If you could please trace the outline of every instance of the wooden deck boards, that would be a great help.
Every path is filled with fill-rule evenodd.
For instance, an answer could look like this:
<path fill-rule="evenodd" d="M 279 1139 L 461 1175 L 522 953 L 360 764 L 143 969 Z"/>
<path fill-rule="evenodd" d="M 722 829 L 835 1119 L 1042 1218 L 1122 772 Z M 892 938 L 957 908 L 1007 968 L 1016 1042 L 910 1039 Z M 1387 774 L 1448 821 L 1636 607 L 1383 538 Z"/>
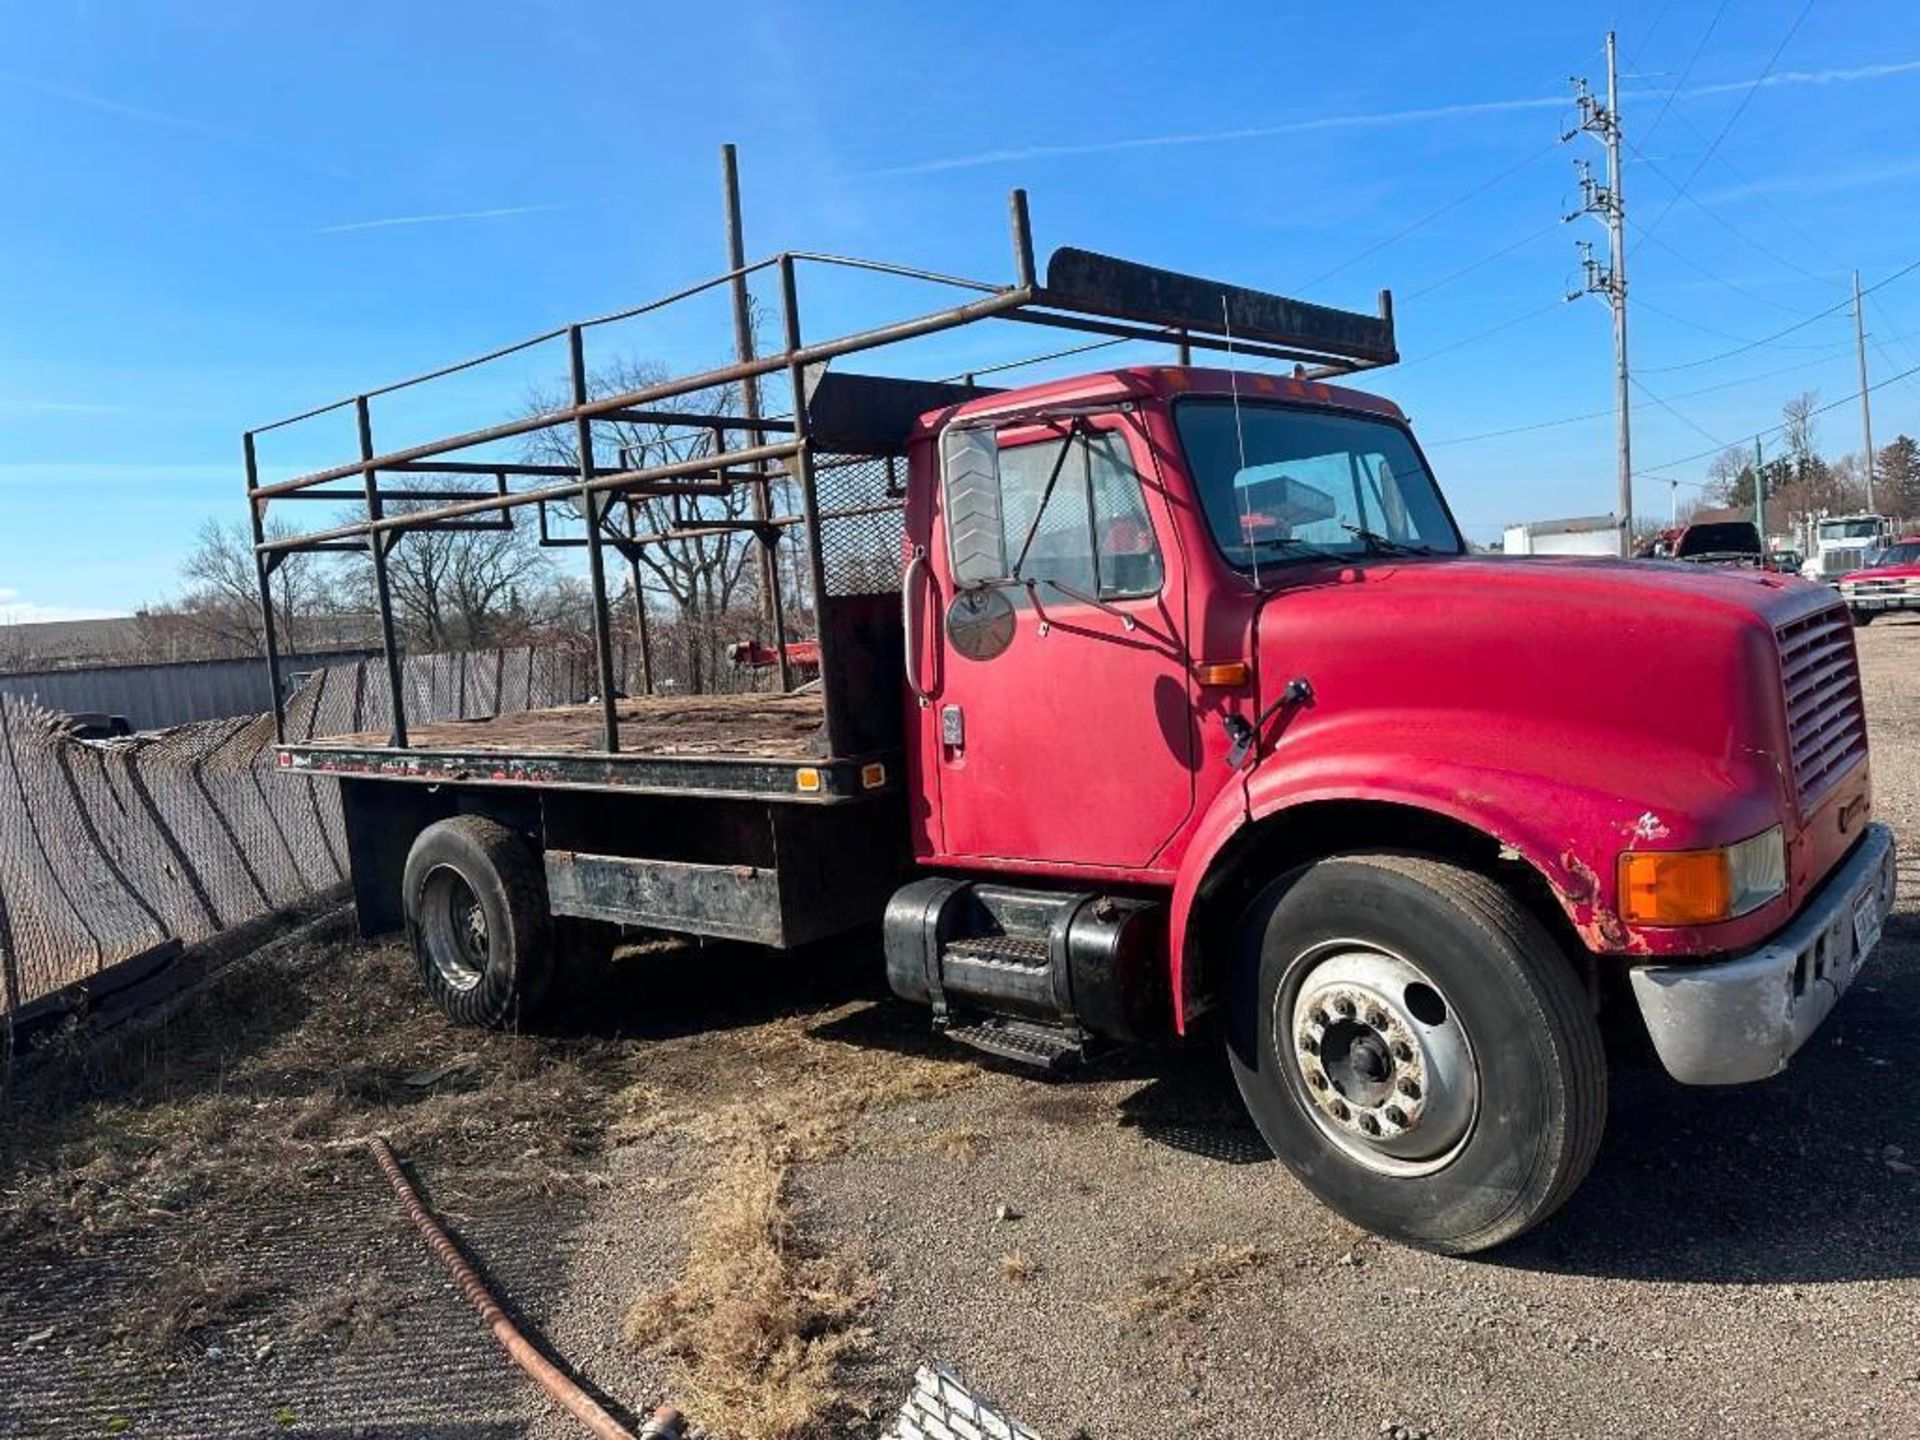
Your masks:
<path fill-rule="evenodd" d="M 825 758 L 824 705 L 818 690 L 801 693 L 629 698 L 617 702 L 621 752 L 639 755 L 699 757 L 726 756 L 795 760 Z M 410 726 L 408 740 L 412 749 L 513 754 L 588 754 L 602 749 L 602 717 L 599 705 L 588 704 L 510 713 L 485 718 Z M 389 737 L 378 731 L 302 741 L 303 750 L 384 748 Z"/>

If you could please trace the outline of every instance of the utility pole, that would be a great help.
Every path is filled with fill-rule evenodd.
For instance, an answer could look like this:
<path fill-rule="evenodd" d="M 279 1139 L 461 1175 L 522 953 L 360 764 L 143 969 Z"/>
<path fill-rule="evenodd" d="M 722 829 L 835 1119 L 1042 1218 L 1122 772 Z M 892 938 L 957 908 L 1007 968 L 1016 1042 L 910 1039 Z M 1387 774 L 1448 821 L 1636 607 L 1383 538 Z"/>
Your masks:
<path fill-rule="evenodd" d="M 757 554 L 762 618 L 771 630 L 781 692 L 792 689 L 778 562 L 778 529 L 769 524 L 771 513 L 769 480 L 763 463 L 756 463 L 749 493 Z M 736 146 L 726 142 L 721 151 L 728 259 L 737 362 L 744 364 L 755 360 L 751 298 L 745 268 L 745 250 Z M 748 431 L 746 444 L 761 445 L 767 438 L 758 423 L 762 419 L 758 376 L 743 377 L 741 398 Z M 792 397 L 796 410 L 805 403 L 803 395 Z M 723 438 L 716 434 L 716 444 L 724 444 Z"/>
<path fill-rule="evenodd" d="M 1756 435 L 1755 440 L 1754 473 L 1755 525 L 1760 535 L 1763 551 L 1766 545 L 1766 486 L 1763 464 L 1763 441 Z"/>
<path fill-rule="evenodd" d="M 1872 434 L 1871 411 L 1862 301 L 1859 273 L 1856 268 L 1852 276 L 1861 403 L 1862 407 L 1865 454 L 1866 511 L 1875 513 L 1874 489 L 1875 455 Z"/>
<path fill-rule="evenodd" d="M 1584 78 L 1572 80 L 1581 123 L 1562 140 L 1583 132 L 1596 136 L 1606 148 L 1607 173 L 1604 185 L 1594 181 L 1584 161 L 1578 162 L 1583 202 L 1576 214 L 1596 214 L 1602 217 L 1609 235 L 1609 260 L 1604 268 L 1592 258 L 1590 244 L 1580 242 L 1584 292 L 1606 295 L 1612 311 L 1616 380 L 1619 543 L 1622 557 L 1631 555 L 1633 519 L 1629 375 L 1626 304 L 1627 290 L 1616 37 L 1610 30 L 1606 36 L 1607 84 L 1604 104 L 1592 95 Z"/>

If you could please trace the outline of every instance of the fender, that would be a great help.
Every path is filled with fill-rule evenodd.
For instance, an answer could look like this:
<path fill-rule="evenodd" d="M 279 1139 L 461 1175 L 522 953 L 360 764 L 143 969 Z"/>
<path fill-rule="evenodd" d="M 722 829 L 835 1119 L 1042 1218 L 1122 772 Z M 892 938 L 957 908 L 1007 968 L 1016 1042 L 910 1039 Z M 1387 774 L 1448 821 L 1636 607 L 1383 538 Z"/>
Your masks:
<path fill-rule="evenodd" d="M 1638 955 L 1707 953 L 1756 942 L 1782 923 L 1793 905 L 1788 895 L 1736 920 L 1688 930 L 1652 930 L 1624 925 L 1615 911 L 1615 865 L 1619 852 L 1642 845 L 1677 849 L 1729 843 L 1773 824 L 1769 785 L 1729 773 L 1746 762 L 1725 756 L 1717 763 L 1690 751 L 1665 753 L 1639 736 L 1631 765 L 1617 764 L 1619 736 L 1555 734 L 1550 752 L 1537 752 L 1513 719 L 1459 713 L 1451 717 L 1375 716 L 1366 725 L 1376 743 L 1356 748 L 1356 723 L 1321 724 L 1281 745 L 1239 782 L 1223 787 L 1196 826 L 1176 878 L 1171 907 L 1169 946 L 1176 1029 L 1183 1032 L 1195 997 L 1189 990 L 1187 963 L 1198 891 L 1231 841 L 1247 828 L 1321 801 L 1381 802 L 1430 813 L 1474 829 L 1521 859 L 1543 878 L 1583 943 L 1595 953 Z M 1529 753 L 1554 753 L 1553 775 L 1495 762 L 1495 749 L 1522 763 Z M 1771 760 L 1757 756 L 1752 767 L 1771 771 Z"/>

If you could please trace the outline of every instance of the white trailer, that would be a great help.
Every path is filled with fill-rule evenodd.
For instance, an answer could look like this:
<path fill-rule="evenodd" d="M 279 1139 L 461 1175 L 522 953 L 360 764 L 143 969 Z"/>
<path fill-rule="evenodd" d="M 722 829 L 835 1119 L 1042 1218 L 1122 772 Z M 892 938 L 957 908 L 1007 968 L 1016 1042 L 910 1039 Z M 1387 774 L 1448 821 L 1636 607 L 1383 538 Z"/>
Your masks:
<path fill-rule="evenodd" d="M 1562 555 L 1617 556 L 1619 552 L 1619 522 L 1613 515 L 1526 522 L 1508 526 L 1505 531 L 1504 552 L 1509 555 Z"/>

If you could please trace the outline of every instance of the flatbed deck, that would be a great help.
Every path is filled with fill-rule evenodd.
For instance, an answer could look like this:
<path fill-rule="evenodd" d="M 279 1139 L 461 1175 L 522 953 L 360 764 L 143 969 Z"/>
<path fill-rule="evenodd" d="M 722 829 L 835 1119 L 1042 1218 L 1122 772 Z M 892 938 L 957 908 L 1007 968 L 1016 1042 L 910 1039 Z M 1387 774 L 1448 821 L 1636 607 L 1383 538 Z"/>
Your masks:
<path fill-rule="evenodd" d="M 825 737 L 823 701 L 817 692 L 629 698 L 617 701 L 620 749 L 611 755 L 600 748 L 602 711 L 595 703 L 412 726 L 405 749 L 393 747 L 383 732 L 363 732 L 278 746 L 281 767 L 310 772 L 439 783 L 608 789 L 757 796 L 819 802 L 841 801 L 893 788 L 896 778 L 890 755 L 832 757 Z"/>

